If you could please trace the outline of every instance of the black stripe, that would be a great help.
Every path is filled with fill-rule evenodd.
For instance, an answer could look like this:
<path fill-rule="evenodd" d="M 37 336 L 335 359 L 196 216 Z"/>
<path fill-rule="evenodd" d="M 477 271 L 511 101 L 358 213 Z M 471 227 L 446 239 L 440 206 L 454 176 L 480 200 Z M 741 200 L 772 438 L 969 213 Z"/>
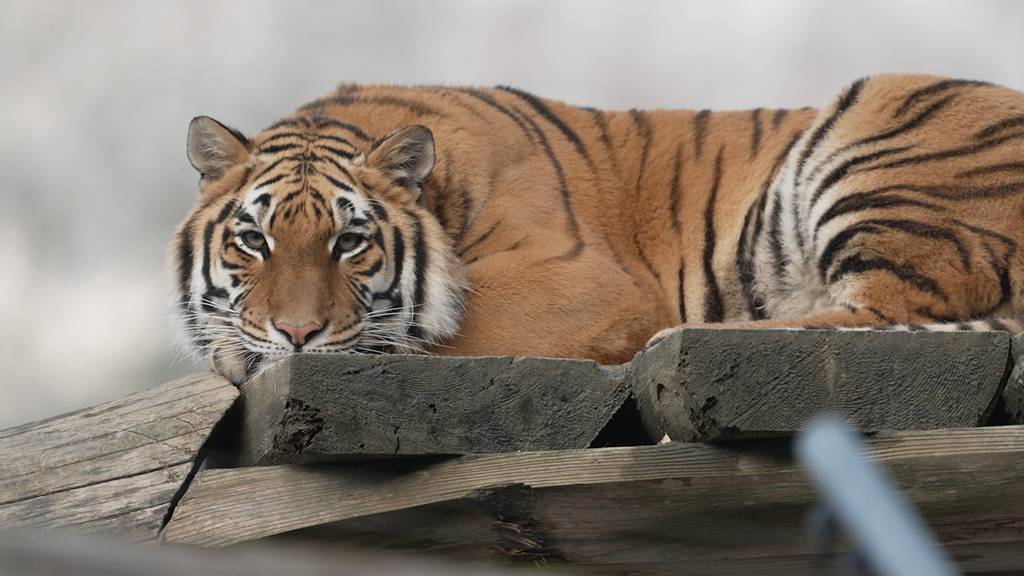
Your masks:
<path fill-rule="evenodd" d="M 1001 319 L 997 318 L 993 318 L 988 320 L 988 324 L 991 328 L 995 330 L 999 330 L 1011 333 L 1012 334 L 1017 332 Z"/>
<path fill-rule="evenodd" d="M 244 208 L 240 208 L 236 214 L 236 219 L 239 223 L 248 224 L 255 226 L 257 225 L 255 218 L 249 213 L 244 210 Z"/>
<path fill-rule="evenodd" d="M 267 146 L 263 146 L 258 149 L 257 153 L 262 154 L 274 154 L 302 147 L 302 144 L 286 143 L 282 144 Z"/>
<path fill-rule="evenodd" d="M 400 283 L 403 272 L 405 253 L 405 243 L 399 227 L 393 228 L 392 258 L 394 269 L 394 274 L 392 281 L 384 294 L 386 297 L 396 303 L 399 307 L 403 306 L 403 297 L 400 289 Z"/>
<path fill-rule="evenodd" d="M 859 223 L 857 225 L 851 226 L 844 229 L 835 235 L 826 246 L 818 260 L 819 277 L 824 281 L 826 279 L 827 271 L 831 266 L 841 250 L 843 250 L 852 239 L 861 234 L 870 233 L 879 233 L 883 229 L 879 226 Z"/>
<path fill-rule="evenodd" d="M 1009 141 L 1024 139 L 1024 132 L 1002 136 L 976 144 L 900 159 L 883 164 L 869 167 L 865 171 L 879 170 L 919 164 L 937 160 L 942 160 L 969 155 L 988 150 Z"/>
<path fill-rule="evenodd" d="M 265 131 L 272 131 L 284 127 L 294 127 L 309 128 L 311 124 L 307 118 L 301 117 L 294 117 L 292 118 L 288 118 L 277 121 L 265 129 Z"/>
<path fill-rule="evenodd" d="M 315 144 L 316 148 L 327 152 L 343 159 L 348 160 L 352 159 L 355 155 L 354 153 L 331 146 L 320 144 Z"/>
<path fill-rule="evenodd" d="M 763 214 L 768 195 L 768 188 L 772 177 L 769 176 L 758 198 L 748 209 L 745 215 L 735 257 L 738 274 L 745 300 L 752 319 L 763 319 L 764 313 L 756 299 L 753 290 L 753 284 L 756 278 L 753 265 L 754 255 L 754 249 L 763 224 Z"/>
<path fill-rule="evenodd" d="M 920 113 L 903 124 L 884 132 L 854 142 L 841 147 L 830 154 L 809 173 L 808 180 L 813 180 L 821 170 L 825 168 L 837 157 L 855 148 L 893 138 L 914 130 L 924 125 L 928 119 L 949 104 L 955 96 L 950 95 L 932 104 Z"/>
<path fill-rule="evenodd" d="M 788 259 L 785 254 L 782 242 L 782 199 L 780 190 L 777 186 L 772 192 L 773 205 L 769 219 L 768 235 L 769 243 L 773 259 L 773 270 L 776 278 L 781 278 L 785 275 L 785 270 L 788 264 Z"/>
<path fill-rule="evenodd" d="M 993 136 L 1008 129 L 1024 126 L 1024 115 L 1021 115 L 1002 120 L 985 128 L 978 132 L 975 136 L 976 139 L 985 139 Z"/>
<path fill-rule="evenodd" d="M 259 188 L 263 186 L 267 186 L 278 182 L 288 176 L 286 173 L 281 173 L 267 179 L 263 181 L 253 185 L 253 189 Z M 269 193 L 264 195 L 269 196 Z"/>
<path fill-rule="evenodd" d="M 335 206 L 339 212 L 346 213 L 352 206 L 352 202 L 347 198 L 343 196 L 339 196 L 335 198 Z"/>
<path fill-rule="evenodd" d="M 365 277 L 371 277 L 378 273 L 383 267 L 383 258 L 378 258 L 370 267 L 365 270 L 355 272 L 358 274 Z"/>
<path fill-rule="evenodd" d="M 822 253 L 818 261 L 819 276 L 824 280 L 828 269 L 839 252 L 856 236 L 865 233 L 875 234 L 880 232 L 884 229 L 892 230 L 923 238 L 929 238 L 948 242 L 957 250 L 960 261 L 966 272 L 970 272 L 971 268 L 969 252 L 957 234 L 950 229 L 932 225 L 922 222 L 904 219 L 867 219 L 843 230 L 832 238 Z"/>
<path fill-rule="evenodd" d="M 752 159 L 758 154 L 760 147 L 762 135 L 762 131 L 761 114 L 763 110 L 760 107 L 751 111 L 751 117 L 752 127 L 750 149 L 749 157 Z"/>
<path fill-rule="evenodd" d="M 265 145 L 271 142 L 284 139 L 299 139 L 304 141 L 308 138 L 300 132 L 288 132 L 284 132 L 273 135 L 266 138 L 262 141 L 261 146 Z M 268 131 L 272 129 L 268 127 Z"/>
<path fill-rule="evenodd" d="M 610 158 L 614 170 L 617 174 L 620 170 L 619 162 L 616 150 L 611 141 L 610 137 L 608 124 L 604 112 L 597 110 L 591 110 L 594 121 L 598 128 L 599 138 L 606 150 Z"/>
<path fill-rule="evenodd" d="M 475 89 L 457 88 L 456 92 L 472 97 L 484 103 L 512 120 L 520 129 L 528 139 L 532 140 L 532 135 L 527 125 L 520 117 L 498 101 L 490 94 Z"/>
<path fill-rule="evenodd" d="M 955 95 L 949 95 L 935 102 L 926 108 L 921 112 L 906 122 L 889 130 L 870 137 L 867 137 L 856 142 L 851 146 L 859 146 L 893 138 L 914 130 L 924 125 L 933 116 L 945 108 L 955 99 Z"/>
<path fill-rule="evenodd" d="M 705 236 L 703 258 L 703 267 L 706 285 L 704 321 L 709 322 L 719 322 L 723 320 L 724 314 L 721 294 L 713 271 L 713 259 L 715 244 L 714 217 L 714 211 L 717 200 L 717 194 L 721 178 L 723 149 L 720 147 L 715 162 L 713 179 L 704 215 L 705 229 Z"/>
<path fill-rule="evenodd" d="M 506 248 L 489 252 L 472 257 L 465 262 L 467 266 L 486 257 L 501 253 L 507 253 L 516 250 L 521 247 L 523 243 L 523 239 L 515 241 L 515 242 Z"/>
<path fill-rule="evenodd" d="M 684 274 L 685 266 L 681 262 L 678 273 L 678 286 L 679 284 L 678 293 L 679 300 L 678 307 L 679 315 L 681 324 L 685 324 L 687 322 L 685 300 L 685 289 Z"/>
<path fill-rule="evenodd" d="M 508 86 L 497 86 L 498 89 L 515 95 L 524 101 L 539 114 L 551 123 L 562 133 L 565 138 L 571 142 L 577 151 L 587 162 L 593 166 L 593 162 L 582 141 L 576 133 L 540 99 L 530 93 Z"/>
<path fill-rule="evenodd" d="M 190 311 L 192 270 L 194 266 L 193 226 L 195 217 L 194 214 L 183 226 L 177 248 L 178 270 L 178 278 L 180 297 L 180 307 L 185 311 Z M 194 324 L 194 318 L 189 316 L 187 323 L 190 329 Z"/>
<path fill-rule="evenodd" d="M 362 94 L 336 94 L 310 103 L 301 107 L 299 111 L 313 110 L 325 106 L 347 107 L 357 105 L 371 105 L 400 108 L 416 116 L 447 116 L 443 112 L 419 100 L 388 94 Z"/>
<path fill-rule="evenodd" d="M 930 294 L 944 302 L 948 302 L 948 298 L 939 286 L 935 280 L 916 271 L 913 267 L 899 264 L 884 258 L 863 258 L 858 253 L 843 259 L 828 279 L 828 284 L 833 284 L 848 274 L 858 274 L 876 270 L 888 272 L 908 284 L 922 292 Z"/>
<path fill-rule="evenodd" d="M 452 180 L 451 157 L 445 164 L 444 176 L 443 180 L 435 185 L 428 188 L 423 198 L 422 204 L 433 214 L 444 231 L 450 233 L 451 219 L 449 208 L 452 206 L 449 193 Z"/>
<path fill-rule="evenodd" d="M 318 115 L 311 118 L 315 124 L 317 129 L 322 129 L 330 127 L 343 129 L 353 134 L 358 138 L 365 141 L 371 141 L 375 139 L 358 126 L 350 123 L 327 117 Z"/>
<path fill-rule="evenodd" d="M 215 288 L 213 284 L 211 274 L 212 246 L 213 235 L 215 227 L 223 223 L 233 212 L 237 204 L 236 199 L 230 199 L 221 209 L 216 218 L 208 222 L 205 227 L 203 235 L 203 248 L 202 277 L 205 284 L 205 291 L 209 291 Z"/>
<path fill-rule="evenodd" d="M 561 163 L 555 155 L 545 134 L 536 123 L 528 115 L 520 114 L 523 119 L 532 129 L 545 155 L 555 172 L 559 187 L 560 194 L 566 216 L 569 233 L 573 240 L 573 246 L 564 254 L 555 258 L 569 259 L 577 257 L 584 250 L 584 245 L 573 207 L 566 177 Z"/>
<path fill-rule="evenodd" d="M 275 160 L 263 168 L 256 176 L 253 180 L 258 180 L 285 161 L 291 161 L 300 160 L 304 157 L 301 155 L 292 155 L 290 156 L 282 157 Z"/>
<path fill-rule="evenodd" d="M 904 147 L 887 148 L 847 159 L 834 169 L 821 181 L 811 197 L 809 212 L 813 210 L 822 195 L 846 176 L 853 169 L 860 165 L 872 162 L 892 155 L 901 153 L 911 149 L 908 145 Z"/>
<path fill-rule="evenodd" d="M 898 323 L 892 318 L 886 315 L 877 309 L 869 306 L 865 308 L 871 313 L 880 319 L 888 324 L 892 325 Z"/>
<path fill-rule="evenodd" d="M 459 255 L 465 255 L 475 247 L 486 240 L 495 230 L 501 222 L 500 220 L 493 224 L 480 236 L 459 250 Z"/>
<path fill-rule="evenodd" d="M 858 97 L 867 79 L 858 79 L 850 87 L 840 98 L 835 109 L 828 118 L 815 128 L 799 156 L 794 180 L 799 181 L 806 163 L 814 150 L 831 130 L 843 114 L 856 103 Z"/>
<path fill-rule="evenodd" d="M 768 218 L 768 242 L 772 255 L 773 268 L 776 278 L 780 277 L 785 271 L 788 260 L 782 246 L 782 197 L 778 182 L 771 192 L 770 196 L 773 201 L 771 213 Z M 762 194 L 765 198 L 762 204 L 767 204 L 769 196 L 769 187 L 777 178 L 778 172 L 797 144 L 803 134 L 803 129 L 794 133 L 780 154 L 775 158 L 775 162 L 763 185 Z M 759 211 L 755 227 L 753 242 L 750 247 L 754 250 L 761 238 L 762 219 L 765 211 L 762 206 Z M 796 217 L 796 199 L 794 199 L 794 213 Z M 749 257 L 753 260 L 754 254 Z"/>
<path fill-rule="evenodd" d="M 789 111 L 786 109 L 776 109 L 773 114 L 771 119 L 773 129 L 778 129 L 781 124 L 783 120 L 787 115 Z"/>
<path fill-rule="evenodd" d="M 320 174 L 333 185 L 338 188 L 344 191 L 351 192 L 355 191 L 353 187 L 349 184 L 337 179 L 330 175 L 325 173 Z"/>
<path fill-rule="evenodd" d="M 355 150 L 358 148 L 349 140 L 339 136 L 326 134 L 316 134 L 315 137 L 316 145 L 319 145 L 319 141 L 324 140 L 333 142 L 350 147 Z"/>
<path fill-rule="evenodd" d="M 999 281 L 1000 287 L 1000 299 L 989 310 L 985 310 L 982 315 L 990 314 L 1002 306 L 1009 303 L 1012 297 L 1013 291 L 1009 268 L 1010 264 L 1010 257 L 1016 252 L 1017 242 L 1003 235 L 987 229 L 974 226 L 954 220 L 955 223 L 979 235 L 994 239 L 1002 243 L 1006 253 L 999 257 L 987 242 L 981 242 L 986 254 L 986 259 Z"/>
<path fill-rule="evenodd" d="M 370 207 L 371 211 L 374 213 L 375 217 L 378 221 L 385 222 L 389 220 L 386 208 L 379 202 L 371 202 Z"/>
<path fill-rule="evenodd" d="M 699 159 L 701 157 L 710 116 L 710 110 L 705 109 L 698 112 L 693 119 L 692 132 L 692 136 L 694 143 L 695 156 Z"/>
<path fill-rule="evenodd" d="M 638 256 L 647 269 L 660 285 L 661 277 L 654 265 L 647 255 L 639 239 L 639 235 L 641 231 L 640 228 L 635 228 L 633 234 L 633 242 L 636 248 Z"/>
<path fill-rule="evenodd" d="M 671 224 L 673 231 L 678 231 L 680 214 L 680 194 L 683 158 L 683 149 L 681 141 L 677 146 L 669 188 L 669 201 L 671 220 Z"/>
<path fill-rule="evenodd" d="M 913 206 L 933 211 L 943 210 L 941 206 L 924 201 L 887 193 L 899 190 L 908 190 L 905 186 L 885 186 L 879 189 L 848 195 L 835 202 L 821 217 L 815 225 L 815 238 L 822 227 L 835 218 L 852 213 L 866 210 L 890 208 L 900 206 Z"/>
<path fill-rule="evenodd" d="M 414 221 L 414 256 L 415 260 L 414 265 L 415 287 L 414 295 L 413 324 L 408 328 L 408 333 L 415 338 L 420 338 L 423 334 L 423 330 L 419 325 L 418 319 L 422 314 L 427 279 L 426 272 L 428 264 L 428 254 L 423 226 L 418 216 L 413 212 L 407 210 L 406 215 Z"/>
<path fill-rule="evenodd" d="M 648 119 L 645 113 L 636 109 L 631 109 L 629 112 L 634 124 L 643 142 L 636 180 L 634 186 L 634 197 L 639 199 L 640 195 L 643 178 L 646 171 L 652 140 L 652 130 Z"/>
<path fill-rule="evenodd" d="M 927 97 L 953 89 L 969 86 L 991 86 L 991 84 L 984 82 L 968 80 L 946 79 L 934 83 L 917 90 L 908 95 L 900 106 L 895 112 L 894 116 L 900 116 L 907 112 L 911 107 L 919 101 Z"/>
<path fill-rule="evenodd" d="M 1024 172 L 1024 162 L 1010 162 L 980 167 L 960 172 L 956 175 L 959 178 L 966 178 L 1008 172 L 1014 173 L 1017 172 Z"/>

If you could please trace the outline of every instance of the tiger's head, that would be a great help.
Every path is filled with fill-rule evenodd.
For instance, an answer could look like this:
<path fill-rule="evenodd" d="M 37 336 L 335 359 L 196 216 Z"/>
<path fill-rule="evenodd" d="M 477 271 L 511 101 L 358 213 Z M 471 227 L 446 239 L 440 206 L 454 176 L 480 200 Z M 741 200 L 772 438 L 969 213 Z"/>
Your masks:
<path fill-rule="evenodd" d="M 422 126 L 409 126 L 374 140 L 355 126 L 324 116 L 298 116 L 278 123 L 252 139 L 208 117 L 196 117 L 188 128 L 187 157 L 200 175 L 200 200 L 174 234 L 169 252 L 175 278 L 175 307 L 186 343 L 210 362 L 213 368 L 237 384 L 263 366 L 292 352 L 415 353 L 457 333 L 466 283 L 451 241 L 434 216 L 417 202 L 436 161 L 432 131 Z"/>

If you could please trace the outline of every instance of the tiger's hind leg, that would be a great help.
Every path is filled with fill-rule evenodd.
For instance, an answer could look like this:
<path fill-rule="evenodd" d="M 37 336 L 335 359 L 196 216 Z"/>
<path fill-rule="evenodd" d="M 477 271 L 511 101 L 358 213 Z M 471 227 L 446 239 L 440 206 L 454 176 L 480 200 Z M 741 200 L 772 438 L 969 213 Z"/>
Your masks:
<path fill-rule="evenodd" d="M 1024 180 L 1020 179 L 1024 146 L 1024 94 L 992 85 L 919 76 L 883 76 L 856 82 L 819 117 L 794 146 L 762 201 L 764 225 L 746 236 L 740 273 L 753 320 L 721 326 L 756 328 L 832 328 L 1019 329 L 1015 320 L 998 320 L 1024 312 L 1024 220 Z"/>

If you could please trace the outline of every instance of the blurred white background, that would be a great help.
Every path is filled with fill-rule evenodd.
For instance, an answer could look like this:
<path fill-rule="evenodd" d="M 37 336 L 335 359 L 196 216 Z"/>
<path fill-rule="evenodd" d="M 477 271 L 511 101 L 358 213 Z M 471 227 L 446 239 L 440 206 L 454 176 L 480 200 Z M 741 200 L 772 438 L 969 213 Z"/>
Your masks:
<path fill-rule="evenodd" d="M 916 71 L 983 79 L 1024 90 L 1024 2 L 1009 0 L 824 1 L 820 0 L 679 1 L 593 0 L 485 0 L 325 2 L 281 1 L 177 1 L 173 2 L 0 0 L 0 428 L 107 400 L 195 369 L 188 361 L 171 362 L 176 354 L 168 336 L 164 243 L 197 195 L 197 177 L 184 157 L 185 128 L 194 114 L 209 114 L 250 133 L 345 81 L 407 83 L 508 84 L 577 104 L 609 108 L 654 107 L 731 108 L 820 105 L 857 76 L 887 71 Z"/>

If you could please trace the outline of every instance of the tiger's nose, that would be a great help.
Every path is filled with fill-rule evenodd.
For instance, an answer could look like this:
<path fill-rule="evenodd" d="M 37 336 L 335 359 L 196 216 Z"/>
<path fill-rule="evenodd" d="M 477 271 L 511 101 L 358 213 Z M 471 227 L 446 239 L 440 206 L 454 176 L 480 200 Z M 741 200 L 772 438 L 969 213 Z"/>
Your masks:
<path fill-rule="evenodd" d="M 275 328 L 289 337 L 290 341 L 296 346 L 302 346 L 308 340 L 310 336 L 323 328 L 323 323 L 309 321 L 296 324 L 284 321 L 274 321 Z"/>

